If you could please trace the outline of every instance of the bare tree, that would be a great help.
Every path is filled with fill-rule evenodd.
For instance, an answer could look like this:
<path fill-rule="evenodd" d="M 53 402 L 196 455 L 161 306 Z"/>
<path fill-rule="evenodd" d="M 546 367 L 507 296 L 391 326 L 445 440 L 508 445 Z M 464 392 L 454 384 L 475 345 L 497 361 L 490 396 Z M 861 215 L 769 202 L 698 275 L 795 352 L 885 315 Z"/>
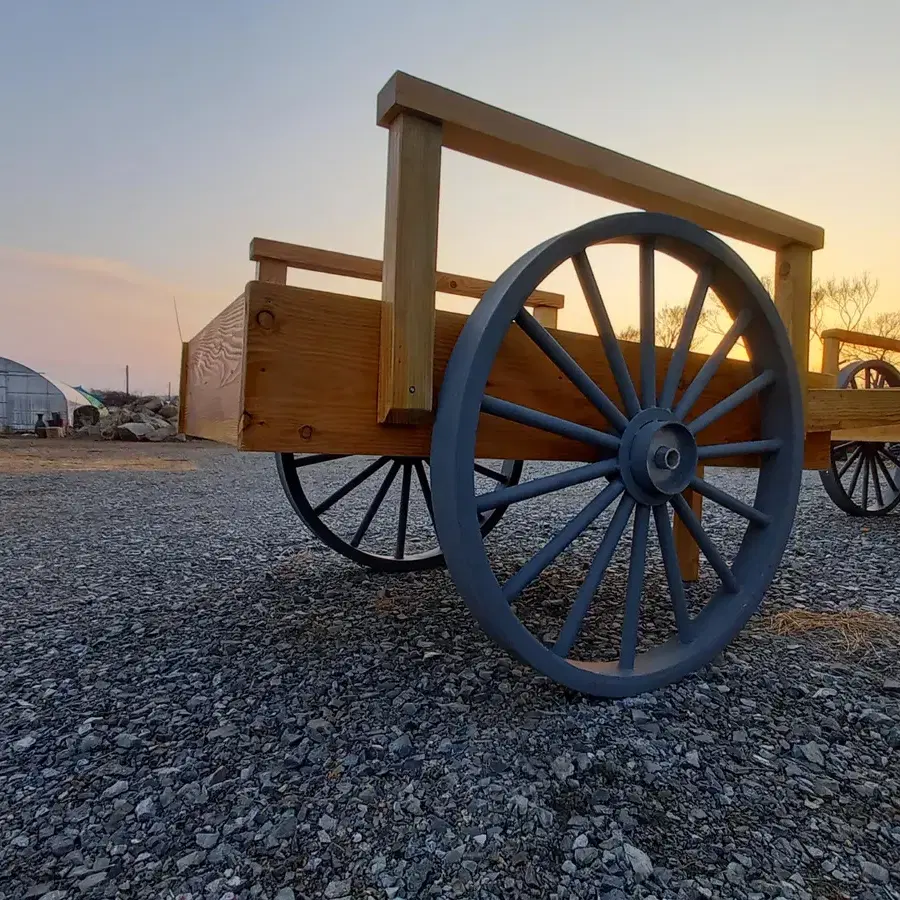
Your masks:
<path fill-rule="evenodd" d="M 681 332 L 688 306 L 687 304 L 661 306 L 656 312 L 655 321 L 655 345 L 664 347 L 674 348 Z M 709 318 L 708 312 L 704 310 L 692 337 L 690 348 L 695 350 L 704 338 Z M 628 325 L 619 331 L 618 335 L 619 339 L 629 341 L 640 341 L 640 329 L 633 325 Z"/>

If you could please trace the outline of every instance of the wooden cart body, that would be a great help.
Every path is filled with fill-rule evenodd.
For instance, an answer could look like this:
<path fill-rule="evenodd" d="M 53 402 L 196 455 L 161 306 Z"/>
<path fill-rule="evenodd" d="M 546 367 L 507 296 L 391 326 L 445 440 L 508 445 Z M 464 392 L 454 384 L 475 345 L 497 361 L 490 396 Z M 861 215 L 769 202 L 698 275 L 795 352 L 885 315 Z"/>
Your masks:
<path fill-rule="evenodd" d="M 254 237 L 249 250 L 257 272 L 239 297 L 182 348 L 180 429 L 186 434 L 226 443 L 244 451 L 428 458 L 431 448 L 435 409 L 450 357 L 468 317 L 435 309 L 436 291 L 479 299 L 492 282 L 438 271 L 436 262 L 441 159 L 444 147 L 645 211 L 676 216 L 703 229 L 772 250 L 775 254 L 774 302 L 790 343 L 780 338 L 781 359 L 795 362 L 804 421 L 803 468 L 827 470 L 833 438 L 900 440 L 900 388 L 866 392 L 838 389 L 836 383 L 837 333 L 826 338 L 824 372 L 808 371 L 812 255 L 825 244 L 822 228 L 579 139 L 403 73 L 396 73 L 378 96 L 378 124 L 389 130 L 383 261 Z M 502 342 L 490 373 L 490 396 L 603 431 L 610 423 L 527 337 L 514 329 Z M 482 413 L 477 434 L 476 457 L 511 460 L 595 461 L 597 451 L 583 442 Z M 557 315 L 566 298 L 538 289 L 527 301 L 537 319 L 598 387 L 613 399 L 617 384 L 597 336 L 558 330 Z M 754 398 L 725 415 L 702 433 L 701 445 L 733 444 L 761 439 Z M 286 285 L 290 268 L 382 282 L 381 300 Z M 754 378 L 751 362 L 726 357 L 696 402 L 696 414 L 710 409 Z M 699 549 L 676 519 L 675 538 L 682 578 L 696 579 Z M 633 377 L 642 368 L 640 345 L 619 340 L 618 346 Z M 682 387 L 690 383 L 709 357 L 691 352 L 684 366 Z M 661 388 L 673 350 L 655 347 L 655 376 Z M 760 457 L 705 458 L 705 465 L 759 466 Z M 698 516 L 700 496 L 688 489 L 683 495 Z M 561 675 L 559 680 L 581 689 L 580 676 Z"/>

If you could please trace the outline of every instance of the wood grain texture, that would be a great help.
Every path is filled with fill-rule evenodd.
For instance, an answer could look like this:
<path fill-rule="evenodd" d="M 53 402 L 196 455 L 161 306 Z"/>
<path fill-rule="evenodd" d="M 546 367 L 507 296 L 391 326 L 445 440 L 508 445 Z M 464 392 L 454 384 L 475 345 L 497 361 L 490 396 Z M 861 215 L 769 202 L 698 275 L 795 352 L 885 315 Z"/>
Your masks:
<path fill-rule="evenodd" d="M 843 329 L 828 329 L 822 333 L 823 341 L 832 340 L 839 342 L 891 351 L 900 352 L 900 340 L 878 335 Z"/>
<path fill-rule="evenodd" d="M 852 430 L 878 428 L 900 425 L 900 388 L 883 388 L 868 390 L 831 388 L 833 389 L 813 389 L 808 392 L 808 429 L 841 432 Z"/>
<path fill-rule="evenodd" d="M 558 329 L 558 309 L 546 306 L 534 306 L 534 316 L 545 328 Z"/>
<path fill-rule="evenodd" d="M 809 367 L 809 337 L 811 306 L 812 272 L 812 249 L 799 244 L 794 244 L 780 249 L 776 253 L 774 292 L 774 302 L 788 332 L 797 368 L 805 409 Z"/>
<path fill-rule="evenodd" d="M 266 261 L 279 261 L 292 268 L 376 282 L 382 281 L 383 265 L 382 260 L 255 237 L 250 242 L 250 259 L 259 263 Z M 489 280 L 437 271 L 434 291 L 441 293 L 478 299 L 486 292 L 493 282 Z M 536 307 L 563 308 L 565 301 L 564 295 L 538 289 L 527 299 L 526 305 Z M 273 280 L 257 276 L 257 280 Z"/>
<path fill-rule="evenodd" d="M 430 420 L 432 413 L 436 266 L 440 183 L 441 125 L 412 115 L 398 115 L 390 124 L 386 199 L 377 416 L 378 421 L 405 424 Z"/>
<path fill-rule="evenodd" d="M 399 427 L 377 423 L 376 416 L 381 304 L 376 300 L 254 282 L 246 286 L 249 306 L 244 407 L 249 416 L 239 444 L 243 450 L 361 454 L 426 455 L 430 454 L 431 423 Z M 603 418 L 519 329 L 510 330 L 489 378 L 488 393 L 594 427 L 607 428 Z M 583 444 L 485 415 L 478 432 L 478 454 L 485 457 L 560 460 L 590 460 L 592 451 Z M 554 335 L 616 403 L 620 400 L 597 336 L 558 331 Z M 752 400 L 701 433 L 704 444 L 757 439 L 756 404 Z M 436 312 L 434 382 L 436 401 L 445 366 L 467 317 L 440 310 Z M 697 415 L 751 379 L 749 363 L 728 359 L 696 405 Z M 827 466 L 827 434 L 806 458 L 810 468 Z M 639 344 L 620 342 L 631 372 L 638 373 Z M 683 384 L 694 376 L 707 357 L 690 353 Z M 672 350 L 657 349 L 657 370 L 660 387 Z M 262 328 L 256 319 L 264 310 L 270 318 L 270 327 Z M 758 463 L 744 456 L 740 463 L 752 467 Z M 734 458 L 705 464 L 735 463 Z"/>
<path fill-rule="evenodd" d="M 281 284 L 286 284 L 287 278 L 287 265 L 283 260 L 262 258 L 257 261 L 256 270 L 256 280 L 272 283 Z"/>
<path fill-rule="evenodd" d="M 588 142 L 402 72 L 396 72 L 378 95 L 377 111 L 378 124 L 388 127 L 401 115 L 411 113 L 428 117 L 443 125 L 443 146 L 525 173 L 638 208 L 682 216 L 710 230 L 774 250 L 796 242 L 817 250 L 825 244 L 823 228 Z"/>
<path fill-rule="evenodd" d="M 188 343 L 186 375 L 186 383 L 180 401 L 183 419 L 182 433 L 236 446 L 239 445 L 243 409 L 242 400 L 247 324 L 246 318 L 247 302 L 243 294 L 237 298 Z"/>

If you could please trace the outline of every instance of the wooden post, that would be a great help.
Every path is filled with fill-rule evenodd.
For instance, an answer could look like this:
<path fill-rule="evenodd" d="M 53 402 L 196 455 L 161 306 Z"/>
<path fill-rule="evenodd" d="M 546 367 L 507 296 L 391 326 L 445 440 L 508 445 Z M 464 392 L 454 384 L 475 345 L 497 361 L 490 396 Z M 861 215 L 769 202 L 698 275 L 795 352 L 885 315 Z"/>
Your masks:
<path fill-rule="evenodd" d="M 287 263 L 279 260 L 263 258 L 257 261 L 256 272 L 256 280 L 258 281 L 284 285 L 286 284 L 287 270 Z"/>
<path fill-rule="evenodd" d="M 675 544 L 682 580 L 686 582 L 696 582 L 699 578 L 700 549 L 680 518 L 676 515 L 674 519 L 674 534 Z M 684 498 L 699 520 L 702 515 L 702 495 L 689 489 L 683 492 Z M 704 473 L 704 466 L 699 464 L 696 473 L 698 477 L 702 478 Z"/>
<path fill-rule="evenodd" d="M 555 329 L 559 326 L 557 324 L 558 314 L 558 309 L 553 307 L 535 305 L 533 308 L 533 313 L 538 322 L 545 327 Z"/>
<path fill-rule="evenodd" d="M 399 424 L 409 424 L 429 420 L 432 408 L 436 270 L 442 124 L 402 112 L 389 124 L 389 141 L 382 290 L 381 333 L 379 368 L 378 421 Z"/>
<path fill-rule="evenodd" d="M 830 375 L 837 376 L 839 372 L 839 357 L 841 341 L 836 337 L 825 334 L 823 340 L 822 373 Z"/>
<path fill-rule="evenodd" d="M 809 340 L 812 274 L 812 249 L 807 245 L 791 244 L 776 250 L 775 304 L 789 334 L 800 381 L 804 414 L 807 400 L 806 396 L 809 366 Z"/>

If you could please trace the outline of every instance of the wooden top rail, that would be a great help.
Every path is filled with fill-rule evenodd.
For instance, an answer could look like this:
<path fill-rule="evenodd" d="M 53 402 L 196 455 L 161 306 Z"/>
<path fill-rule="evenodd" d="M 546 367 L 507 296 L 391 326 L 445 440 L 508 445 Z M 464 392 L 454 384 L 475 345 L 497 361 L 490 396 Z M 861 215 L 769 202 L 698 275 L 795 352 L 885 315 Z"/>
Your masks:
<path fill-rule="evenodd" d="M 900 352 L 900 340 L 878 335 L 864 333 L 843 329 L 829 329 L 822 332 L 822 340 L 834 340 L 844 343 L 870 347 L 890 351 Z"/>
<path fill-rule="evenodd" d="M 357 256 L 256 237 L 250 242 L 250 259 L 255 262 L 270 260 L 281 262 L 292 268 L 380 282 L 382 278 L 383 265 L 382 260 Z M 491 281 L 437 271 L 435 290 L 442 293 L 479 299 L 491 285 Z M 559 309 L 564 307 L 564 295 L 540 290 L 534 292 L 526 302 L 529 306 Z"/>
<path fill-rule="evenodd" d="M 678 215 L 712 231 L 773 250 L 796 243 L 814 250 L 824 247 L 824 232 L 822 228 L 567 134 L 401 72 L 396 72 L 379 94 L 377 106 L 378 124 L 387 127 L 401 112 L 442 123 L 442 146 L 497 164 L 640 209 Z"/>

